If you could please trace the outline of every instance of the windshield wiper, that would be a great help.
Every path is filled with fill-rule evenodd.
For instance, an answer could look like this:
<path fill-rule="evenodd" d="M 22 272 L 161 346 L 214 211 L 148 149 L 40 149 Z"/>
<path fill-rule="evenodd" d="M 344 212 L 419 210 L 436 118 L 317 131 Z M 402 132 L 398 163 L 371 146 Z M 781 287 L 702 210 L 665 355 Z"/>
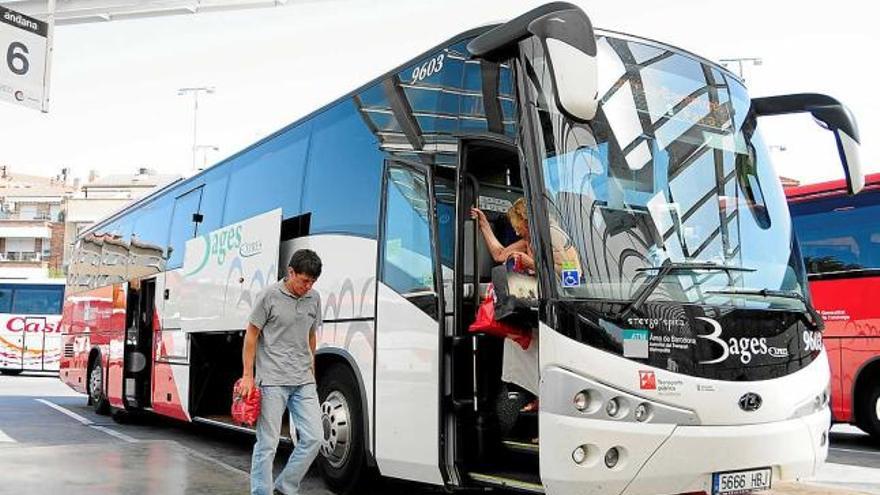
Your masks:
<path fill-rule="evenodd" d="M 801 293 L 794 291 L 789 291 L 769 289 L 752 289 L 744 288 L 742 289 L 730 289 L 708 290 L 704 292 L 707 294 L 720 294 L 743 295 L 756 295 L 764 297 L 776 297 L 790 299 L 796 299 L 802 303 L 811 320 L 813 327 L 819 329 L 822 321 L 815 309 Z"/>
<path fill-rule="evenodd" d="M 729 273 L 734 271 L 745 272 L 752 272 L 756 269 L 737 266 L 727 265 L 711 262 L 673 262 L 668 260 L 659 267 L 641 267 L 636 269 L 637 272 L 654 271 L 658 271 L 647 279 L 637 292 L 633 300 L 625 306 L 620 314 L 620 318 L 623 319 L 632 311 L 637 311 L 666 276 L 674 272 L 702 270 L 721 271 Z"/>

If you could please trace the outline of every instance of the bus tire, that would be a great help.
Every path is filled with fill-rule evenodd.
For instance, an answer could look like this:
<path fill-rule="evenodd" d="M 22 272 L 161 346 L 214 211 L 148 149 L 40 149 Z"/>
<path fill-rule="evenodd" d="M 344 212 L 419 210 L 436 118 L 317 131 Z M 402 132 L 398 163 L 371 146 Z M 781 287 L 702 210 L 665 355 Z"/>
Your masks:
<path fill-rule="evenodd" d="M 370 477 L 369 469 L 366 463 L 365 435 L 363 430 L 361 398 L 355 377 L 346 366 L 335 364 L 322 374 L 317 384 L 323 424 L 325 431 L 318 458 L 318 463 L 326 484 L 334 492 L 345 495 L 354 493 L 366 483 Z"/>
<path fill-rule="evenodd" d="M 880 442 L 880 384 L 875 384 L 872 389 L 868 391 L 859 405 L 860 409 L 857 416 L 859 419 L 858 426 L 867 433 L 871 435 L 876 442 Z"/>
<path fill-rule="evenodd" d="M 110 413 L 110 404 L 106 397 L 104 390 L 104 379 L 102 365 L 102 360 L 99 353 L 92 361 L 89 370 L 87 381 L 89 398 L 89 402 L 93 407 L 95 412 L 100 415 L 106 415 Z"/>
<path fill-rule="evenodd" d="M 0 369 L 0 374 L 11 376 L 15 376 L 21 374 L 23 370 L 17 369 L 2 369 L 1 371 Z"/>

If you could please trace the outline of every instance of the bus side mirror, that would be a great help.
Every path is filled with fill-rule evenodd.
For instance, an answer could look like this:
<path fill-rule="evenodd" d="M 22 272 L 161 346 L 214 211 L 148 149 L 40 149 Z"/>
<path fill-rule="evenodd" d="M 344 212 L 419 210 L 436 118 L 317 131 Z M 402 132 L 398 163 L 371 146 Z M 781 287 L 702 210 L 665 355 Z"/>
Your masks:
<path fill-rule="evenodd" d="M 537 18 L 529 23 L 528 30 L 541 41 L 550 71 L 557 106 L 561 112 L 578 121 L 586 122 L 594 118 L 599 104 L 598 87 L 597 48 L 594 31 L 590 20 L 582 10 L 575 8 L 550 13 Z"/>
<path fill-rule="evenodd" d="M 752 99 L 752 110 L 757 117 L 764 116 L 797 113 L 810 113 L 819 125 L 834 133 L 839 155 L 845 172 L 849 194 L 855 194 L 863 190 L 865 179 L 860 160 L 859 151 L 860 143 L 858 129 L 855 118 L 846 106 L 835 99 L 825 95 L 808 93 L 758 98 Z"/>

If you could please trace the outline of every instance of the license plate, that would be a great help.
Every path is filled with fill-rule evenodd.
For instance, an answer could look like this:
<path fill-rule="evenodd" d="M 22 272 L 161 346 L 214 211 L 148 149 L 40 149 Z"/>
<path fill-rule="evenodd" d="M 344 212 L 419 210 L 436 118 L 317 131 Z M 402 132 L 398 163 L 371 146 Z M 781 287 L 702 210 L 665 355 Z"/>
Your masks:
<path fill-rule="evenodd" d="M 762 468 L 758 469 L 716 473 L 713 474 L 713 495 L 722 495 L 746 493 L 752 491 L 769 489 L 771 486 L 771 480 L 772 472 L 771 468 Z"/>

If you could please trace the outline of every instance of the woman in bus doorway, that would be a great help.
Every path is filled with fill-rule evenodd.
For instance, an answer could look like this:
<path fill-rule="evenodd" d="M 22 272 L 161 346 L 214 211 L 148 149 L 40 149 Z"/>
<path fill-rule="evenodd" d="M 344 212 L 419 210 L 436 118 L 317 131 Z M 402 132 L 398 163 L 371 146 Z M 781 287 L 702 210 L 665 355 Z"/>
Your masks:
<path fill-rule="evenodd" d="M 478 221 L 478 226 L 493 259 L 499 263 L 505 263 L 509 259 L 514 259 L 514 265 L 527 272 L 534 272 L 535 267 L 534 254 L 529 235 L 529 226 L 524 198 L 518 198 L 507 211 L 507 215 L 514 230 L 520 239 L 505 247 L 498 240 L 485 214 L 478 208 L 471 208 L 471 217 Z M 536 398 L 524 406 L 523 412 L 533 411 L 538 409 L 539 380 L 538 339 L 533 338 L 529 347 L 524 350 L 516 343 L 510 339 L 505 339 L 503 353 L 502 380 L 516 385 L 531 393 Z"/>

